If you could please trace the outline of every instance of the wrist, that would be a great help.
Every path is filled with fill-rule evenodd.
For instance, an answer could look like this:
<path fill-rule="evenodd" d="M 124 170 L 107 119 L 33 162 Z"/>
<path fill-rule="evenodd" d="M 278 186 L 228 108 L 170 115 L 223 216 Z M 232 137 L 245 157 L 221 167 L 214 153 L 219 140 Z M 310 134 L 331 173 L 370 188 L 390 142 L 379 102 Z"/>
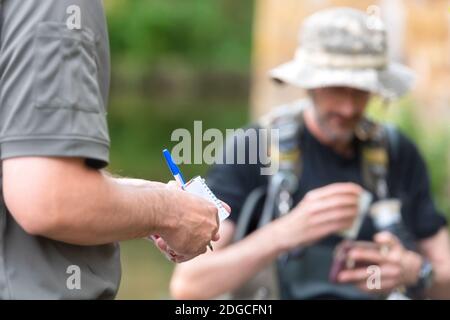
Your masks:
<path fill-rule="evenodd" d="M 415 252 L 411 251 L 406 251 L 403 260 L 402 258 L 403 264 L 403 269 L 405 277 L 405 285 L 409 286 L 413 286 L 417 284 L 420 280 L 420 276 L 421 268 L 424 262 L 422 256 Z"/>
<path fill-rule="evenodd" d="M 158 202 L 159 204 L 157 208 L 153 208 L 153 214 L 155 223 L 154 228 L 158 230 L 158 233 L 162 236 L 173 233 L 177 229 L 179 222 L 180 217 L 176 214 L 178 211 L 176 207 L 178 204 L 178 200 L 175 195 L 176 191 L 172 190 L 164 189 L 154 189 L 149 192 L 153 192 L 157 194 Z M 157 214 L 157 212 L 163 212 L 163 214 Z"/>
<path fill-rule="evenodd" d="M 286 220 L 287 216 L 276 220 L 268 226 L 271 226 L 273 230 L 272 230 L 274 242 L 274 247 L 278 254 L 290 251 L 298 247 L 303 245 L 304 243 L 301 236 L 297 235 L 295 239 L 288 235 L 286 224 Z"/>
<path fill-rule="evenodd" d="M 256 231 L 257 235 L 255 234 L 257 238 L 255 239 L 256 241 L 266 243 L 265 248 L 268 255 L 274 258 L 278 257 L 281 254 L 287 251 L 287 242 L 283 234 L 283 230 L 282 226 L 278 222 L 278 220 L 275 220 L 262 228 Z M 271 239 L 268 241 L 266 240 Z"/>
<path fill-rule="evenodd" d="M 410 294 L 414 299 L 422 299 L 426 298 L 428 289 L 433 285 L 434 278 L 434 274 L 433 267 L 431 263 L 428 259 L 421 257 L 421 262 L 419 270 L 418 275 L 415 282 L 407 288 Z"/>
<path fill-rule="evenodd" d="M 148 220 L 149 228 L 152 234 L 158 234 L 163 237 L 168 234 L 172 233 L 177 227 L 179 219 L 175 215 L 176 209 L 173 207 L 177 205 L 177 200 L 175 196 L 173 190 L 169 190 L 165 188 L 155 188 L 144 191 L 147 193 L 149 199 L 144 200 L 147 203 L 154 203 L 151 209 L 151 213 Z"/>

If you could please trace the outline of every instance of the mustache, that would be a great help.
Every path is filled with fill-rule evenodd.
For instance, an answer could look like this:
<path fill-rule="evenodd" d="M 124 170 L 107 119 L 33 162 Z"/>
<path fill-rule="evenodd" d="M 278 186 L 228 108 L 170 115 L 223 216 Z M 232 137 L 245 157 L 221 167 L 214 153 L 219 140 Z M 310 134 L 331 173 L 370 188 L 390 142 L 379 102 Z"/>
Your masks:
<path fill-rule="evenodd" d="M 326 119 L 328 119 L 337 118 L 343 122 L 350 123 L 356 123 L 360 121 L 362 117 L 362 115 L 358 114 L 356 114 L 352 116 L 344 116 L 338 113 L 332 112 L 333 113 L 328 113 L 322 116 Z"/>

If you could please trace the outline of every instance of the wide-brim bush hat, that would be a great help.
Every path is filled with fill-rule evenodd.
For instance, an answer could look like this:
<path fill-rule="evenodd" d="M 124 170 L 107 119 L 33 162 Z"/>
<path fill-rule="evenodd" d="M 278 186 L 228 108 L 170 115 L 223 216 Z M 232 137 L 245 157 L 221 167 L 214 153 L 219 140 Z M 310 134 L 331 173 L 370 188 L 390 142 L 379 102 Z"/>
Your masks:
<path fill-rule="evenodd" d="M 283 64 L 271 70 L 270 75 L 274 80 L 307 89 L 335 86 L 342 86 L 355 88 L 374 93 L 389 99 L 394 99 L 402 96 L 411 89 L 414 78 L 413 72 L 406 66 L 389 60 L 385 25 L 379 17 L 370 15 L 360 10 L 345 8 L 333 8 L 317 12 L 306 19 L 301 30 L 299 38 L 300 43 L 293 60 Z"/>

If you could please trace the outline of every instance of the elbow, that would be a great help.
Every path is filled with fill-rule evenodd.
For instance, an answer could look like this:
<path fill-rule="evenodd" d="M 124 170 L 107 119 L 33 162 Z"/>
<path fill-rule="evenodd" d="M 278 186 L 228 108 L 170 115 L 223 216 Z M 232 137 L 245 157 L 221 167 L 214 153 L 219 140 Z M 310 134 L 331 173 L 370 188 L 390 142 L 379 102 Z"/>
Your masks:
<path fill-rule="evenodd" d="M 32 235 L 52 238 L 56 236 L 65 235 L 72 227 L 71 222 L 76 221 L 74 217 L 78 217 L 80 211 L 84 206 L 79 195 L 80 181 L 84 182 L 88 179 L 92 179 L 93 174 L 97 177 L 101 175 L 95 170 L 87 170 L 83 159 L 77 158 L 18 157 L 3 160 L 3 193 L 5 204 L 15 221 L 28 233 Z"/>
<path fill-rule="evenodd" d="M 178 277 L 173 277 L 170 283 L 170 293 L 173 298 L 177 300 L 188 300 L 193 299 L 192 295 L 189 291 L 189 287 L 186 282 L 186 281 L 176 278 Z"/>
<path fill-rule="evenodd" d="M 30 235 L 37 236 L 41 236 L 48 237 L 56 231 L 58 225 L 55 221 L 55 219 L 50 218 L 42 212 L 35 210 L 34 212 L 22 213 L 11 213 L 15 218 L 17 223 L 21 226 L 24 231 Z"/>
<path fill-rule="evenodd" d="M 6 206 L 13 217 L 26 233 L 35 236 L 44 236 L 48 237 L 61 227 L 62 223 L 62 216 L 58 213 L 62 212 L 56 208 L 60 207 L 54 199 L 48 199 L 49 197 L 42 194 L 42 193 L 37 197 L 28 197 L 27 201 L 9 196 L 7 192 L 5 192 L 5 202 Z"/>
<path fill-rule="evenodd" d="M 204 298 L 195 293 L 194 286 L 190 281 L 181 277 L 180 276 L 174 275 L 170 283 L 170 293 L 173 298 L 177 300 L 191 300 L 204 299 Z"/>

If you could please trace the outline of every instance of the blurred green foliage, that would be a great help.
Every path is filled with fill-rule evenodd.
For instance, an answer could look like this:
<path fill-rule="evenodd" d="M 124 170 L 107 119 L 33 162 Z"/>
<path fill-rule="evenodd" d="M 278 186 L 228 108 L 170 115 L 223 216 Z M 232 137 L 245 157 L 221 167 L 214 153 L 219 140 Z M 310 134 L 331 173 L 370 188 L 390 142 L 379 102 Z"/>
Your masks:
<path fill-rule="evenodd" d="M 216 70 L 247 70 L 249 65 L 251 44 L 251 18 L 253 1 L 223 0 L 206 1 L 202 0 L 134 0 L 132 1 L 120 1 L 108 11 L 108 19 L 111 48 L 113 55 L 113 60 L 124 59 L 129 63 L 129 67 L 148 68 L 177 66 L 181 64 L 197 70 L 203 70 L 212 68 Z"/>

